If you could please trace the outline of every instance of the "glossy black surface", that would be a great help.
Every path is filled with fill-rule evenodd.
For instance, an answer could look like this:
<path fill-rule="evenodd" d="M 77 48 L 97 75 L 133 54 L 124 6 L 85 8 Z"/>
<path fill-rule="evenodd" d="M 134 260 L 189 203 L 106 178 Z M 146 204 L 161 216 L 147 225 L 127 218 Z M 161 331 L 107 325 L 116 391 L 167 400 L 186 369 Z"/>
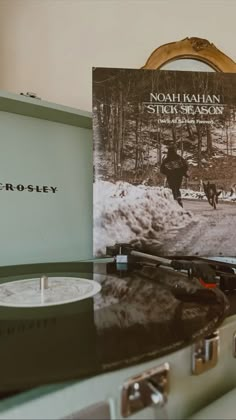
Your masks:
<path fill-rule="evenodd" d="M 166 269 L 153 267 L 148 264 L 141 267 L 135 266 L 131 272 L 116 271 L 112 272 L 112 265 L 108 268 L 111 273 L 104 275 L 95 275 L 95 279 L 102 283 L 102 291 L 94 298 L 95 306 L 95 322 L 99 355 L 99 359 L 105 368 L 125 366 L 135 358 L 136 362 L 146 360 L 151 357 L 159 357 L 186 346 L 195 341 L 211 333 L 222 321 L 226 315 L 229 307 L 227 300 L 223 294 L 217 289 L 212 290 L 203 288 L 197 280 L 189 280 L 186 276 Z M 95 272 L 99 269 L 95 267 Z"/>
<path fill-rule="evenodd" d="M 187 346 L 193 342 L 212 333 L 220 324 L 228 313 L 229 305 L 225 295 L 218 290 L 204 289 L 196 279 L 190 280 L 184 275 L 167 269 L 157 268 L 150 264 L 135 264 L 127 270 L 117 270 L 115 264 L 89 263 L 55 263 L 37 265 L 0 268 L 0 282 L 40 276 L 41 274 L 93 278 L 102 285 L 101 293 L 83 303 L 83 308 L 78 301 L 78 312 L 73 314 L 64 307 L 58 318 L 49 312 L 44 316 L 41 309 L 37 310 L 27 319 L 23 316 L 19 319 L 19 312 L 14 320 L 14 309 L 10 320 L 0 319 L 0 360 L 7 362 L 2 366 L 0 380 L 0 391 L 19 390 L 47 383 L 86 377 L 160 357 Z"/>

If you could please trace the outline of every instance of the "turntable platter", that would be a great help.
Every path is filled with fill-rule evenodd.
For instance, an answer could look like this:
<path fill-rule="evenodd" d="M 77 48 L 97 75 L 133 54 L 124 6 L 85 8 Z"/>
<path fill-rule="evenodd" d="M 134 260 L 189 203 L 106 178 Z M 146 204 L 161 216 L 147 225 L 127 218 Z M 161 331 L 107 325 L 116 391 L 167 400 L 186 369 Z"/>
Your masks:
<path fill-rule="evenodd" d="M 8 282 L 0 285 L 0 306 L 19 308 L 35 308 L 59 305 L 70 303 L 86 299 L 93 296 L 100 291 L 101 287 L 98 282 L 81 278 L 65 277 L 49 277 L 47 280 L 47 287 L 41 287 L 42 283 L 42 279 L 34 278 Z"/>

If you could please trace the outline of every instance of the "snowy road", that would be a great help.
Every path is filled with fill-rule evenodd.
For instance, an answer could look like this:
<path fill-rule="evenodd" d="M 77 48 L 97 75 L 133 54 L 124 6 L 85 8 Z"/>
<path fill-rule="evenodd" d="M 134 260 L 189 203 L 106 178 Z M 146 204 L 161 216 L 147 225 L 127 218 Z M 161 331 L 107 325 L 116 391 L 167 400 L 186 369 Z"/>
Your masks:
<path fill-rule="evenodd" d="M 167 255 L 182 255 L 227 256 L 236 256 L 236 204 L 222 203 L 218 204 L 217 210 L 215 210 L 205 201 L 197 201 L 183 200 L 184 208 L 185 209 L 191 212 L 199 218 L 199 223 L 196 223 L 191 226 L 179 230 L 176 236 L 168 239 L 165 241 L 164 252 Z"/>

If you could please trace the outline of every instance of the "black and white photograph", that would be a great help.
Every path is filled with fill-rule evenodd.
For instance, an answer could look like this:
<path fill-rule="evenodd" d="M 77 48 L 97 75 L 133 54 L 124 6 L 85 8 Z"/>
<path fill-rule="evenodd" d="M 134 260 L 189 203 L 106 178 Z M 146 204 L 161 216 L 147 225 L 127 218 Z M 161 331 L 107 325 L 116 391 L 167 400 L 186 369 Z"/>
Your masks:
<path fill-rule="evenodd" d="M 107 247 L 122 243 L 128 244 L 140 250 L 162 256 L 212 256 L 233 257 L 236 253 L 236 75 L 228 73 L 198 72 L 133 69 L 93 68 L 93 136 L 94 158 L 94 205 L 93 212 L 94 256 L 105 256 Z"/>

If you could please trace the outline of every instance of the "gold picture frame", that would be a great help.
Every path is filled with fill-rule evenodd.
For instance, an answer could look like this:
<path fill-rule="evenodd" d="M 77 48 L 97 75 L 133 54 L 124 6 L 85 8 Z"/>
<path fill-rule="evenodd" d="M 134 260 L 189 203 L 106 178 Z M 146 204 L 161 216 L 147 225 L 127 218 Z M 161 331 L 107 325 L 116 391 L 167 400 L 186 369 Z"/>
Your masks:
<path fill-rule="evenodd" d="M 192 59 L 203 62 L 216 71 L 223 72 L 236 73 L 236 63 L 221 51 L 212 43 L 205 39 L 194 37 L 188 37 L 184 39 L 176 42 L 167 43 L 154 50 L 147 60 L 142 69 L 161 69 L 165 64 L 182 59 Z"/>

